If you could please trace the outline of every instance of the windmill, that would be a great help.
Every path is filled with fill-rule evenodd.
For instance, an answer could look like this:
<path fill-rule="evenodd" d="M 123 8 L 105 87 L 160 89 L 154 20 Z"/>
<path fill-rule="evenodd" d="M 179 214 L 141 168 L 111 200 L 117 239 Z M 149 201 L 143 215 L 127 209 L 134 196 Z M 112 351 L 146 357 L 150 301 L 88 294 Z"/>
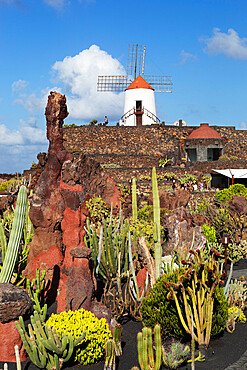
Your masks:
<path fill-rule="evenodd" d="M 128 126 L 137 126 L 148 125 L 160 122 L 156 114 L 154 91 L 163 93 L 166 92 L 172 92 L 172 76 L 163 76 L 145 75 L 144 72 L 146 46 L 135 44 L 130 44 L 128 51 L 127 76 L 122 76 L 118 75 L 112 76 L 108 75 L 102 76 L 98 76 L 97 91 L 102 92 L 121 92 L 125 91 L 125 96 L 124 113 L 120 120 L 121 124 Z"/>

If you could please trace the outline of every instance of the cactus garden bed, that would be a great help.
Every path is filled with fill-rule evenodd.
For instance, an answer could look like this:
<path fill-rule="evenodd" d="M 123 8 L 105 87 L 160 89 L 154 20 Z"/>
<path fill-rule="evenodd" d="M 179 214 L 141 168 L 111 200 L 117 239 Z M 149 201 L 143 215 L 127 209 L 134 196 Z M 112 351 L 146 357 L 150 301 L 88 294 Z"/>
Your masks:
<path fill-rule="evenodd" d="M 223 335 L 218 338 L 211 340 L 210 345 L 207 351 L 205 362 L 196 362 L 196 369 L 208 370 L 210 369 L 219 370 L 223 370 L 240 359 L 241 357 L 247 350 L 246 340 L 247 324 L 240 324 L 236 326 L 236 330 L 231 334 L 225 331 Z M 137 349 L 137 343 L 136 336 L 142 327 L 142 323 L 130 321 L 123 325 L 123 333 L 122 337 L 123 355 L 119 358 L 119 362 L 117 365 L 117 370 L 129 370 L 134 366 L 138 366 Z M 104 366 L 104 362 L 101 362 L 95 365 L 83 366 L 80 365 L 64 367 L 64 370 L 103 370 Z M 39 369 L 27 359 L 22 365 L 22 370 L 34 370 Z M 16 364 L 9 363 L 9 370 L 16 370 Z M 191 365 L 187 363 L 183 366 L 179 368 L 183 369 L 190 369 Z M 3 363 L 1 363 L 0 368 L 3 368 Z M 247 363 L 247 355 L 246 357 L 246 365 Z M 165 370 L 165 367 L 160 368 Z"/>

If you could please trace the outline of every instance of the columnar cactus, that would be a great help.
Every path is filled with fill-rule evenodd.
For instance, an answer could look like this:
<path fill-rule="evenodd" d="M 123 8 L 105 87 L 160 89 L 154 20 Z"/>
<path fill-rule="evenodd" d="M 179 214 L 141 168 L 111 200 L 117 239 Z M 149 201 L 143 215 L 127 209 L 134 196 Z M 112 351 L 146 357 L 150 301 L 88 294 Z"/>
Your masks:
<path fill-rule="evenodd" d="M 161 366 L 162 362 L 162 350 L 161 341 L 160 326 L 156 325 L 154 329 L 155 347 L 156 352 L 154 360 L 153 346 L 152 333 L 152 328 L 143 327 L 142 332 L 139 332 L 137 336 L 138 348 L 138 359 L 140 366 L 141 370 L 159 370 Z"/>
<path fill-rule="evenodd" d="M 137 207 L 137 202 L 136 185 L 136 180 L 134 177 L 132 180 L 132 216 L 134 221 L 137 221 L 137 212 L 138 214 Z"/>
<path fill-rule="evenodd" d="M 4 261 L 0 275 L 0 283 L 9 283 L 13 274 L 15 264 L 17 259 L 20 242 L 22 237 L 26 214 L 27 200 L 27 189 L 23 184 L 20 188 L 17 198 L 16 209 L 15 207 L 14 218 L 12 228 Z"/>
<path fill-rule="evenodd" d="M 34 304 L 33 306 L 34 310 L 38 312 L 41 321 L 44 322 L 46 318 L 47 308 L 47 304 L 46 304 L 42 307 L 41 308 L 40 299 L 40 295 L 43 290 L 44 290 L 45 280 L 45 276 L 46 272 L 44 269 L 40 277 L 40 271 L 38 267 L 36 270 L 36 276 L 31 282 L 28 278 L 26 282 L 27 291 Z"/>
<path fill-rule="evenodd" d="M 152 182 L 153 204 L 154 226 L 154 230 L 155 252 L 155 279 L 156 279 L 160 276 L 161 262 L 162 252 L 161 241 L 161 237 L 160 216 L 160 202 L 159 198 L 158 185 L 155 166 L 152 171 Z"/>
<path fill-rule="evenodd" d="M 23 318 L 21 316 L 15 323 L 20 334 L 25 348 L 31 361 L 38 367 L 42 369 L 53 370 L 53 369 L 60 370 L 64 362 L 67 362 L 71 357 L 73 353 L 74 347 L 78 345 L 86 336 L 85 330 L 82 335 L 74 341 L 72 336 L 63 335 L 62 340 L 59 339 L 54 328 L 50 328 L 49 326 L 42 326 L 38 313 L 34 310 L 34 316 L 31 316 L 31 324 L 28 325 L 29 335 L 25 330 Z"/>

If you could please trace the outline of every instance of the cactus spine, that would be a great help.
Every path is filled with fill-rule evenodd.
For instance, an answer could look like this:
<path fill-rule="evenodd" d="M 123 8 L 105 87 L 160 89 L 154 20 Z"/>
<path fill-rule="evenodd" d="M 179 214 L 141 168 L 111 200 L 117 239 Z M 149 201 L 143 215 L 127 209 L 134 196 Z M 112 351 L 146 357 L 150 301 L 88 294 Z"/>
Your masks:
<path fill-rule="evenodd" d="M 154 229 L 155 251 L 155 278 L 156 280 L 160 276 L 161 260 L 162 255 L 161 240 L 160 216 L 160 202 L 159 198 L 158 185 L 155 166 L 154 168 L 153 166 L 152 175 L 152 183 L 153 201 L 153 205 L 154 225 Z"/>
<path fill-rule="evenodd" d="M 23 318 L 21 316 L 15 323 L 20 334 L 25 348 L 31 361 L 38 367 L 42 369 L 53 370 L 53 369 L 60 370 L 64 362 L 67 362 L 71 358 L 75 346 L 76 346 L 85 338 L 86 332 L 84 331 L 82 335 L 74 341 L 72 336 L 63 335 L 62 340 L 59 339 L 54 328 L 51 328 L 47 326 L 43 327 L 38 314 L 35 310 L 34 312 L 34 316 L 31 316 L 31 324 L 28 325 L 29 335 L 25 330 Z"/>
<path fill-rule="evenodd" d="M 14 268 L 18 254 L 19 247 L 23 231 L 24 224 L 25 220 L 27 203 L 27 189 L 23 184 L 20 188 L 17 198 L 17 202 L 16 207 L 14 214 L 14 218 L 7 249 L 4 261 L 0 275 L 0 283 L 6 283 L 10 282 L 14 269 Z"/>

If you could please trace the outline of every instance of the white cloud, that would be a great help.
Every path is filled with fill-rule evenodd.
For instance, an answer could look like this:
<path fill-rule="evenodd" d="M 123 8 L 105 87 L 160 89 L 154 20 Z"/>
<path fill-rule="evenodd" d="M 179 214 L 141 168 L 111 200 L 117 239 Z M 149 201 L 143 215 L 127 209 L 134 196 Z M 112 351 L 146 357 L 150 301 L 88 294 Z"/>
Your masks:
<path fill-rule="evenodd" d="M 246 130 L 247 128 L 247 122 L 243 121 L 240 123 L 240 129 L 242 130 Z"/>
<path fill-rule="evenodd" d="M 64 7 L 66 3 L 66 1 L 64 0 L 44 0 L 46 4 L 57 10 L 62 10 Z"/>
<path fill-rule="evenodd" d="M 43 151 L 47 151 L 48 142 L 46 138 L 46 131 L 38 127 L 37 122 L 35 118 L 32 117 L 27 120 L 29 121 L 20 120 L 20 124 L 17 130 L 11 130 L 3 124 L 0 124 L 0 155 L 1 159 L 0 166 L 0 173 L 8 172 L 7 173 L 23 172 L 23 170 L 31 167 L 32 161 L 37 161 L 37 154 Z"/>
<path fill-rule="evenodd" d="M 87 120 L 96 119 L 103 120 L 104 115 L 108 115 L 110 121 L 114 119 L 118 119 L 123 113 L 123 93 L 119 94 L 108 92 L 97 92 L 97 81 L 98 75 L 125 75 L 126 73 L 123 67 L 118 60 L 114 58 L 106 52 L 102 50 L 96 45 L 92 45 L 89 49 L 84 50 L 74 57 L 68 56 L 62 61 L 58 61 L 53 65 L 53 70 L 56 71 L 58 80 L 64 85 L 68 103 L 69 117 L 75 119 Z"/>
<path fill-rule="evenodd" d="M 21 134 L 18 130 L 12 130 L 12 131 L 2 124 L 0 124 L 0 130 L 1 134 L 0 139 L 0 144 L 9 145 L 15 145 L 22 144 L 24 143 L 23 138 Z"/>
<path fill-rule="evenodd" d="M 20 127 L 16 130 L 11 130 L 3 124 L 0 123 L 0 130 L 1 134 L 0 139 L 0 144 L 6 146 L 22 145 L 35 144 L 40 143 L 38 144 L 43 144 L 47 143 L 45 130 L 40 129 L 37 124 L 36 118 L 31 117 L 28 121 L 20 120 Z"/>
<path fill-rule="evenodd" d="M 38 97 L 35 93 L 30 94 L 30 95 L 22 93 L 21 94 L 20 92 L 18 97 L 14 102 L 15 104 L 19 104 L 25 108 L 30 114 L 34 114 L 36 112 L 40 113 L 44 111 L 47 104 L 48 96 L 50 92 L 50 91 L 54 91 L 61 92 L 61 89 L 57 87 L 52 87 L 54 88 L 48 88 L 41 90 L 41 91 Z"/>
<path fill-rule="evenodd" d="M 201 39 L 206 43 L 205 52 L 211 55 L 216 55 L 221 54 L 225 55 L 230 58 L 237 59 L 247 59 L 247 38 L 240 38 L 237 32 L 233 29 L 228 29 L 227 33 L 220 32 L 220 29 L 214 28 L 212 37 Z"/>
<path fill-rule="evenodd" d="M 185 64 L 189 61 L 192 61 L 193 62 L 197 60 L 197 57 L 194 55 L 184 51 L 183 49 L 180 54 L 181 62 L 181 64 Z"/>
<path fill-rule="evenodd" d="M 25 89 L 28 85 L 28 82 L 24 80 L 19 80 L 12 83 L 12 92 L 15 93 Z"/>

